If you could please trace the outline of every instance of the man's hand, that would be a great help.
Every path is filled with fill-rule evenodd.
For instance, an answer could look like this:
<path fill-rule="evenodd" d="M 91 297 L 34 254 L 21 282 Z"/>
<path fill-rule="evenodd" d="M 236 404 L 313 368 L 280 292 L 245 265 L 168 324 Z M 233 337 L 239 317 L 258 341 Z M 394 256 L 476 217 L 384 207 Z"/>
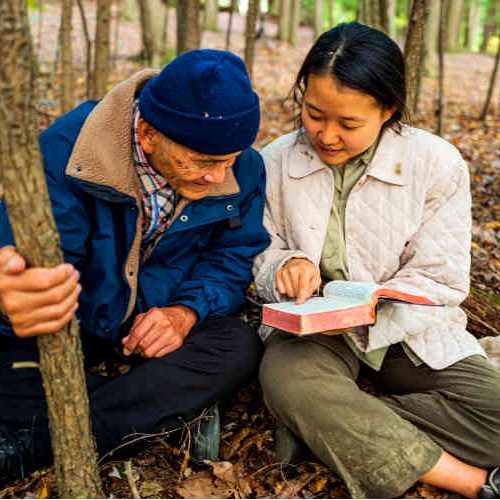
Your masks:
<path fill-rule="evenodd" d="M 64 264 L 51 268 L 34 268 L 26 269 L 26 263 L 23 257 L 17 253 L 13 246 L 0 247 L 0 312 L 9 318 L 14 332 L 18 337 L 29 337 L 57 332 L 71 320 L 78 306 L 78 298 L 82 286 L 78 283 L 79 273 L 69 264 Z"/>
<path fill-rule="evenodd" d="M 182 305 L 178 305 L 164 308 L 154 307 L 147 312 L 137 315 L 128 335 L 122 339 L 123 347 L 123 353 L 127 356 L 131 354 L 138 354 L 146 358 L 158 358 L 163 356 L 176 350 L 182 346 L 186 337 L 197 320 L 197 314 L 191 309 Z"/>
<path fill-rule="evenodd" d="M 280 294 L 286 295 L 290 298 L 297 297 L 297 304 L 302 304 L 318 289 L 321 283 L 321 278 L 319 269 L 310 261 L 304 258 L 291 258 L 276 274 L 276 287 Z"/>

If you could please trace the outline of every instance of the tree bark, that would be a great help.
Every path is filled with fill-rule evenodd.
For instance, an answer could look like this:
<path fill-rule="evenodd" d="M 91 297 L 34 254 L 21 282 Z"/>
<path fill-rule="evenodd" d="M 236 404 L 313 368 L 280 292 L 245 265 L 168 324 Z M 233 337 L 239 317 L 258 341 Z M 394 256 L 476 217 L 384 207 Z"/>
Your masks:
<path fill-rule="evenodd" d="M 405 46 L 405 55 L 407 95 L 407 109 L 408 117 L 411 119 L 415 111 L 417 103 L 418 85 L 419 78 L 421 77 L 421 68 L 424 28 L 428 12 L 427 9 L 427 0 L 413 0 L 412 9 L 409 20 Z"/>
<path fill-rule="evenodd" d="M 212 31 L 218 31 L 218 0 L 205 0 L 204 23 L 204 29 Z"/>
<path fill-rule="evenodd" d="M 376 29 L 380 29 L 381 25 L 380 18 L 380 9 L 379 0 L 369 0 L 369 5 L 370 25 Z"/>
<path fill-rule="evenodd" d="M 470 3 L 468 11 L 467 27 L 466 34 L 464 41 L 464 45 L 467 50 L 473 52 L 475 43 L 479 27 L 481 10 L 479 5 L 476 0 L 470 0 Z"/>
<path fill-rule="evenodd" d="M 138 0 L 141 30 L 142 46 L 142 57 L 146 63 L 150 66 L 152 65 L 155 54 L 152 20 L 152 15 L 148 1 L 149 0 Z"/>
<path fill-rule="evenodd" d="M 93 98 L 102 98 L 106 92 L 110 66 L 109 64 L 110 48 L 110 34 L 111 6 L 112 0 L 97 0 L 97 12 L 94 51 L 94 64 L 92 92 L 91 93 Z"/>
<path fill-rule="evenodd" d="M 389 7 L 389 0 L 379 0 L 379 8 L 380 28 L 386 33 L 390 35 L 390 30 L 391 30 L 390 26 Z"/>
<path fill-rule="evenodd" d="M 423 71 L 426 76 L 433 77 L 437 74 L 437 56 L 440 16 L 440 10 L 441 0 L 429 0 L 429 14 L 424 33 L 424 50 Z"/>
<path fill-rule="evenodd" d="M 444 59 L 445 35 L 446 21 L 445 16 L 447 9 L 448 0 L 439 0 L 439 17 L 438 40 L 438 95 L 437 116 L 438 120 L 437 129 L 437 134 L 441 136 L 443 135 L 444 121 Z"/>
<path fill-rule="evenodd" d="M 293 47 L 297 46 L 297 42 L 298 32 L 300 24 L 301 8 L 301 0 L 291 0 L 291 13 L 290 17 L 289 38 L 289 42 Z"/>
<path fill-rule="evenodd" d="M 316 40 L 320 36 L 323 31 L 324 27 L 323 0 L 314 0 L 313 6 L 314 14 L 314 35 Z"/>
<path fill-rule="evenodd" d="M 77 0 L 77 4 L 79 9 L 83 30 L 85 41 L 85 56 L 86 78 L 86 97 L 90 98 L 91 93 L 92 71 L 92 43 L 90 37 L 87 20 L 84 9 L 82 0 Z"/>
<path fill-rule="evenodd" d="M 389 34 L 391 38 L 395 39 L 396 35 L 396 23 L 395 23 L 397 8 L 397 1 L 395 0 L 388 0 L 388 6 L 389 28 Z"/>
<path fill-rule="evenodd" d="M 62 113 L 66 113 L 73 108 L 73 97 L 74 93 L 73 80 L 72 45 L 71 33 L 72 31 L 72 22 L 73 0 L 62 0 L 61 9 L 61 22 L 59 34 L 60 38 L 59 42 L 61 47 L 61 80 L 62 84 L 61 101 L 61 107 Z"/>
<path fill-rule="evenodd" d="M 199 48 L 201 36 L 199 22 L 199 13 L 200 9 L 199 0 L 178 0 L 177 5 L 177 53 L 178 55 L 191 50 Z"/>
<path fill-rule="evenodd" d="M 500 42 L 497 47 L 497 51 L 494 65 L 489 84 L 487 95 L 483 109 L 479 118 L 481 120 L 485 120 L 492 97 L 499 65 L 500 51 Z"/>
<path fill-rule="evenodd" d="M 285 42 L 289 41 L 290 37 L 291 15 L 291 0 L 281 0 L 280 5 L 280 10 L 278 30 L 278 39 Z"/>
<path fill-rule="evenodd" d="M 455 0 L 448 2 L 446 34 L 446 51 L 454 52 L 459 49 L 459 42 L 461 29 L 461 25 L 463 6 L 463 0 Z"/>
<path fill-rule="evenodd" d="M 231 0 L 230 9 L 226 34 L 226 44 L 225 46 L 226 50 L 230 50 L 230 42 L 232 29 L 232 25 L 234 14 L 235 9 L 236 11 L 237 5 L 237 1 L 239 0 Z"/>
<path fill-rule="evenodd" d="M 328 29 L 331 29 L 334 25 L 334 4 L 335 4 L 334 0 L 329 0 L 327 1 L 328 9 Z"/>
<path fill-rule="evenodd" d="M 260 11 L 260 0 L 249 0 L 248 9 L 246 16 L 245 39 L 245 51 L 244 58 L 248 73 L 251 80 L 253 75 L 253 69 L 255 53 L 255 48 L 257 19 Z"/>
<path fill-rule="evenodd" d="M 497 0 L 490 0 L 488 8 L 485 22 L 483 28 L 483 34 L 482 41 L 480 49 L 482 53 L 486 53 L 491 36 L 494 34 L 496 26 L 496 20 Z"/>
<path fill-rule="evenodd" d="M 51 267 L 63 262 L 60 241 L 52 214 L 38 143 L 38 134 L 34 101 L 34 84 L 33 55 L 25 2 L 17 0 L 1 0 L 0 5 L 0 59 L 2 63 L 0 71 L 0 173 L 8 214 L 18 251 L 25 257 L 29 266 Z M 61 498 L 103 498 L 97 469 L 95 450 L 91 430 L 88 399 L 85 381 L 78 323 L 74 319 L 70 325 L 57 333 L 38 337 L 38 344 L 40 352 L 40 370 L 46 395 L 58 492 Z"/>

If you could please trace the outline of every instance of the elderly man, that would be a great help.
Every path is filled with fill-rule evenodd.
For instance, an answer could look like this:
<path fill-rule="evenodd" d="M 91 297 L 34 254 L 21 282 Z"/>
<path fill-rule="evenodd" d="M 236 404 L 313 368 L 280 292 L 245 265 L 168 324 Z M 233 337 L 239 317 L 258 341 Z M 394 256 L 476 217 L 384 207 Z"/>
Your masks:
<path fill-rule="evenodd" d="M 130 366 L 128 373 L 109 377 L 91 370 L 87 374 L 92 421 L 99 453 L 111 450 L 130 432 L 151 433 L 172 429 L 200 414 L 201 409 L 212 408 L 203 433 L 191 453 L 199 460 L 217 457 L 219 437 L 216 403 L 246 382 L 257 367 L 261 351 L 260 341 L 247 325 L 235 316 L 244 306 L 244 293 L 250 282 L 253 257 L 267 247 L 269 240 L 262 223 L 265 176 L 261 156 L 251 148 L 259 127 L 259 103 L 240 58 L 226 51 L 198 50 L 180 56 L 159 72 L 145 69 L 113 88 L 100 102 L 84 102 L 39 136 L 52 205 L 61 238 L 66 263 L 53 269 L 27 268 L 24 260 L 15 250 L 4 203 L 0 203 L 0 470 L 0 484 L 22 475 L 24 471 L 51 461 L 46 405 L 37 364 L 36 336 L 55 332 L 76 314 L 80 320 L 87 369 L 126 360 Z"/>

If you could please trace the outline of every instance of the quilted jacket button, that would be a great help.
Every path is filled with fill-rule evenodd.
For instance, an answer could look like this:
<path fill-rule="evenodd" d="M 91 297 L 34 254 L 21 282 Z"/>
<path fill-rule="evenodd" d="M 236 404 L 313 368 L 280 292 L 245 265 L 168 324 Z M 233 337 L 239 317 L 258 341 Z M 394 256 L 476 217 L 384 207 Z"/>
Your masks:
<path fill-rule="evenodd" d="M 187 222 L 188 220 L 188 216 L 186 215 L 181 215 L 180 218 L 181 222 Z"/>

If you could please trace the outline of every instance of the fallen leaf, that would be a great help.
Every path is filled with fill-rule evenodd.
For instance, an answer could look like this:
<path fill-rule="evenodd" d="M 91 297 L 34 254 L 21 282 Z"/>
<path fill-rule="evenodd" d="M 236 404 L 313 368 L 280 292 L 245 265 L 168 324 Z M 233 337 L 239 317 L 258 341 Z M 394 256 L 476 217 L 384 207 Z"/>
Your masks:
<path fill-rule="evenodd" d="M 151 481 L 145 481 L 140 485 L 139 490 L 141 497 L 145 498 L 149 498 L 154 497 L 163 493 L 163 487 L 158 483 Z"/>
<path fill-rule="evenodd" d="M 232 495 L 229 488 L 214 484 L 212 475 L 210 471 L 201 471 L 182 481 L 176 489 L 177 492 L 181 498 L 206 498 L 210 499 L 217 498 L 228 498 Z"/>

